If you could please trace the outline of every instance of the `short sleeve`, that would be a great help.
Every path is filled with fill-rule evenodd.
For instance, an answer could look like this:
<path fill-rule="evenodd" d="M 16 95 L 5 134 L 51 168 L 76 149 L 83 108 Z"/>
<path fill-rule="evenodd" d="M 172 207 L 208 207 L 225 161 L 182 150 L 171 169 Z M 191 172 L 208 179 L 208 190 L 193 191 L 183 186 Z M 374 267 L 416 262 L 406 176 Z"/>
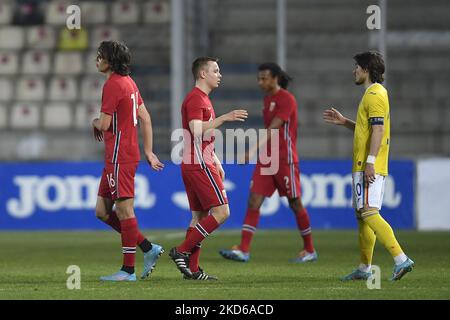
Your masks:
<path fill-rule="evenodd" d="M 283 120 L 284 121 L 288 121 L 289 119 L 296 107 L 296 103 L 294 99 L 288 96 L 282 99 L 278 102 L 279 104 L 276 109 L 276 111 L 275 116 Z"/>
<path fill-rule="evenodd" d="M 140 105 L 144 104 L 144 101 L 139 91 L 137 91 L 138 93 L 138 106 L 136 107 L 142 106 Z"/>
<path fill-rule="evenodd" d="M 186 108 L 186 112 L 187 120 L 188 124 L 191 120 L 203 120 L 203 107 L 204 103 L 200 97 L 193 96 L 192 98 L 187 101 Z"/>
<path fill-rule="evenodd" d="M 116 112 L 120 99 L 120 89 L 118 85 L 110 81 L 107 81 L 103 87 L 102 100 L 101 112 L 105 113 L 106 114 L 111 115 L 115 112 Z"/>
<path fill-rule="evenodd" d="M 386 101 L 382 98 L 380 94 L 375 92 L 368 92 L 366 98 L 366 104 L 368 113 L 368 120 L 371 125 L 379 125 L 384 124 L 384 120 L 387 115 L 387 105 Z"/>

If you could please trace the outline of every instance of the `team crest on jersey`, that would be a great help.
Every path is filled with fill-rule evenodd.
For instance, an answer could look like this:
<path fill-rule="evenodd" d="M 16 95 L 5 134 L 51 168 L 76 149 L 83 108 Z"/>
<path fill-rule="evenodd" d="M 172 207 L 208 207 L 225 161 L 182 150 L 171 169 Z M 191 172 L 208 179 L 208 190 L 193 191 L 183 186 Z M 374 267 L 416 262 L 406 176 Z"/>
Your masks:
<path fill-rule="evenodd" d="M 269 110 L 271 113 L 274 109 L 276 105 L 276 104 L 273 100 L 271 103 L 270 101 Z"/>

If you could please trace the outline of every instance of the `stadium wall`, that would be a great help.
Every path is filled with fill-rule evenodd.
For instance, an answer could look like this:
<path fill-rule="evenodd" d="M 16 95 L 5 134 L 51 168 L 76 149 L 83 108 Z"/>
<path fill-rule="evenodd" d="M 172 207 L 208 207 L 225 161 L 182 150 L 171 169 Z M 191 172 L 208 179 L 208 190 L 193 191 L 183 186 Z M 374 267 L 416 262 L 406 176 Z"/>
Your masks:
<path fill-rule="evenodd" d="M 0 196 L 0 230 L 84 230 L 109 229 L 105 225 L 96 219 L 94 212 L 99 181 L 103 166 L 101 162 L 46 162 L 44 163 L 0 163 L 0 180 L 2 184 Z M 304 161 L 300 164 L 301 172 L 303 201 L 310 213 L 312 226 L 316 229 L 345 229 L 356 228 L 356 222 L 351 205 L 351 161 Z M 141 228 L 185 228 L 191 219 L 179 167 L 171 163 L 166 163 L 165 169 L 159 173 L 151 170 L 146 163 L 140 163 L 136 177 L 136 194 L 135 203 L 136 211 Z M 383 215 L 394 228 L 409 229 L 417 228 L 414 214 L 415 194 L 415 162 L 407 161 L 391 161 L 390 166 L 390 175 L 386 181 Z M 254 166 L 225 165 L 226 177 L 225 185 L 230 202 L 231 216 L 222 228 L 241 228 L 246 208 L 249 186 Z M 296 228 L 294 216 L 289 209 L 287 200 L 275 194 L 266 200 L 261 211 L 260 228 Z"/>

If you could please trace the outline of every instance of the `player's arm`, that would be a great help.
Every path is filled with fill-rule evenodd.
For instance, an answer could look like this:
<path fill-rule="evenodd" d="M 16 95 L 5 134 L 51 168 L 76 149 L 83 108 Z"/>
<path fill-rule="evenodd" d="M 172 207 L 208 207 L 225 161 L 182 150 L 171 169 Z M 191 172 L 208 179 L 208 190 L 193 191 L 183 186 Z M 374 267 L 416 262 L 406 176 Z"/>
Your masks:
<path fill-rule="evenodd" d="M 285 121 L 279 117 L 275 116 L 266 130 L 266 134 L 262 136 L 259 140 L 258 144 L 254 145 L 250 148 L 248 152 L 246 152 L 244 161 L 246 162 L 253 158 L 260 148 L 264 147 L 267 143 L 272 137 L 276 130 L 278 130 L 284 125 Z"/>
<path fill-rule="evenodd" d="M 366 162 L 365 173 L 364 171 L 365 181 L 372 184 L 375 180 L 375 174 L 376 174 L 374 166 L 376 158 L 380 149 L 381 144 L 384 133 L 384 117 L 375 117 L 373 118 L 369 118 L 369 123 L 371 126 L 370 145 L 369 154 Z"/>
<path fill-rule="evenodd" d="M 323 113 L 323 118 L 325 122 L 338 125 L 342 125 L 352 131 L 356 130 L 355 129 L 355 121 L 354 121 L 343 116 L 339 111 L 334 108 L 330 108 L 332 109 L 325 110 Z"/>
<path fill-rule="evenodd" d="M 222 180 L 224 180 L 225 176 L 225 173 L 223 169 L 222 165 L 215 152 L 213 152 L 214 160 L 216 167 L 217 170 Z"/>
<path fill-rule="evenodd" d="M 144 104 L 141 104 L 138 109 L 138 117 L 140 121 L 142 134 L 143 136 L 144 152 L 146 159 L 153 169 L 159 171 L 163 169 L 164 165 L 160 162 L 158 158 L 153 152 L 153 134 L 151 117 Z"/>
<path fill-rule="evenodd" d="M 101 112 L 100 111 L 100 116 L 99 118 L 95 118 L 92 122 L 93 132 L 94 130 L 94 136 L 98 141 L 102 141 L 103 139 L 103 132 L 108 130 L 110 126 L 112 117 L 111 115 Z"/>
<path fill-rule="evenodd" d="M 209 130 L 215 129 L 219 127 L 224 123 L 228 121 L 239 121 L 243 122 L 248 116 L 248 112 L 245 110 L 235 110 L 218 117 L 211 121 L 203 121 L 198 119 L 194 119 L 189 122 L 189 127 L 191 132 L 195 137 L 199 137 L 203 135 L 203 133 Z"/>

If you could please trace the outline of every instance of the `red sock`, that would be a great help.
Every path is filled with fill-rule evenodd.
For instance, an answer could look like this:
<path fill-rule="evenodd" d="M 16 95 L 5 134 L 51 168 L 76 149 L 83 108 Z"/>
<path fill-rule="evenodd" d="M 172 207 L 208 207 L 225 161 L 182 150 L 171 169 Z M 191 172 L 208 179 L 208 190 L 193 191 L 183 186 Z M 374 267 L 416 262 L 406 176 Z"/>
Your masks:
<path fill-rule="evenodd" d="M 304 242 L 304 249 L 308 252 L 312 253 L 314 250 L 314 246 L 313 246 L 309 215 L 304 207 L 303 209 L 296 213 L 296 219 L 297 225 Z"/>
<path fill-rule="evenodd" d="M 135 263 L 135 258 L 138 230 L 137 222 L 136 218 L 131 218 L 129 219 L 121 220 L 121 235 L 122 243 L 123 261 L 123 265 L 129 267 L 134 267 Z"/>
<path fill-rule="evenodd" d="M 219 227 L 219 223 L 216 220 L 213 215 L 210 215 L 205 218 L 200 221 L 202 222 L 197 223 L 193 229 L 185 240 L 181 245 L 177 247 L 177 252 L 187 252 L 191 253 L 195 246 L 201 242 L 212 232 Z"/>
<path fill-rule="evenodd" d="M 192 272 L 197 272 L 199 269 L 199 259 L 201 247 L 201 245 L 199 242 L 194 248 L 191 253 L 189 261 L 189 267 Z M 186 236 L 186 240 L 189 235 L 194 229 L 194 227 L 190 227 L 187 229 Z"/>
<path fill-rule="evenodd" d="M 259 221 L 260 213 L 259 209 L 252 209 L 248 208 L 246 214 L 242 228 L 241 237 L 241 243 L 239 246 L 240 250 L 241 250 L 246 253 L 249 252 L 250 248 L 250 244 L 253 236 Z"/>
<path fill-rule="evenodd" d="M 109 225 L 115 230 L 119 233 L 121 233 L 121 227 L 120 220 L 119 220 L 115 211 L 112 211 L 111 215 L 110 213 L 108 220 L 104 222 Z M 137 243 L 140 244 L 146 239 L 144 235 L 138 230 L 138 238 Z"/>

